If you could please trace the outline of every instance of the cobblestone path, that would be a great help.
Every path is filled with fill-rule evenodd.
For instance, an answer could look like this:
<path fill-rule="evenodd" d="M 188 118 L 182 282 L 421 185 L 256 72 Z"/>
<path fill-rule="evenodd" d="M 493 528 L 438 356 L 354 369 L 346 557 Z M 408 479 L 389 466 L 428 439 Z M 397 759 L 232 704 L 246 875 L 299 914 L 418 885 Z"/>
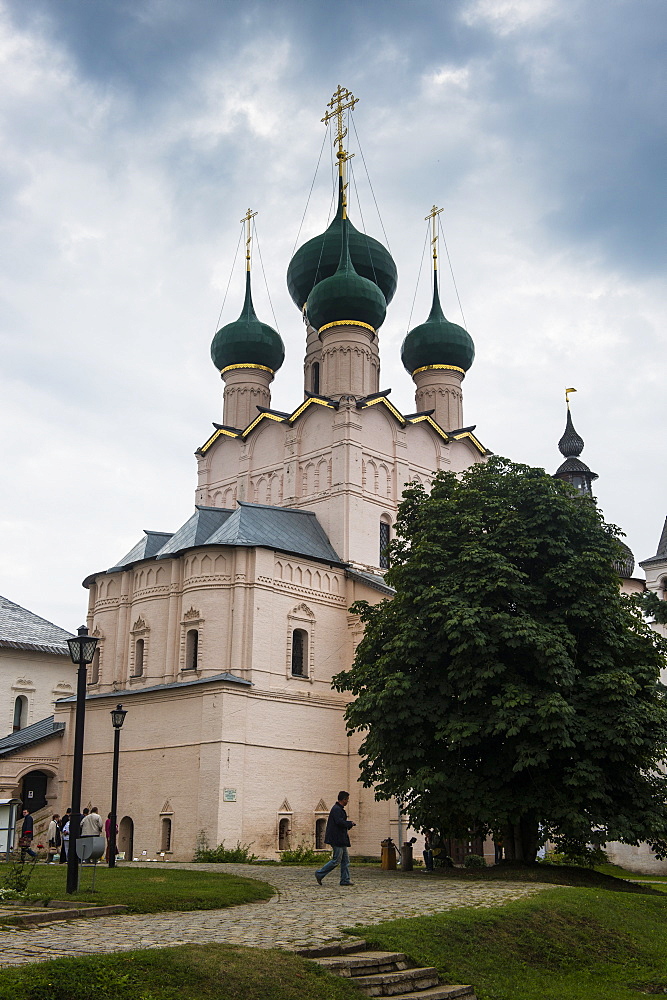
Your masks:
<path fill-rule="evenodd" d="M 0 931 L 0 966 L 4 967 L 59 957 L 196 943 L 225 942 L 257 947 L 301 948 L 344 936 L 341 928 L 358 924 L 372 924 L 399 917 L 428 914 L 462 906 L 492 906 L 535 894 L 548 886 L 517 882 L 455 882 L 419 873 L 410 878 L 370 867 L 352 866 L 353 887 L 340 887 L 335 870 L 319 887 L 314 877 L 314 867 L 260 867 L 241 864 L 155 864 L 149 866 L 226 872 L 267 881 L 278 890 L 271 900 L 224 909 L 127 915 L 74 920 L 24 930 L 15 928 Z"/>

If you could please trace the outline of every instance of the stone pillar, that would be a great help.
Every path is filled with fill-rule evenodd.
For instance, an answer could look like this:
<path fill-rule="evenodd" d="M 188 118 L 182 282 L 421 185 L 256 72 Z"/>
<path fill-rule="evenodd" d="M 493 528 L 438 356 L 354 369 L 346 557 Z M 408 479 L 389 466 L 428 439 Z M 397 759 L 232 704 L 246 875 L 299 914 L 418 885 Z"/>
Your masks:
<path fill-rule="evenodd" d="M 379 373 L 380 369 L 377 334 L 371 327 L 356 325 L 336 325 L 320 330 L 319 337 L 322 347 L 322 359 L 320 375 L 320 391 L 322 395 L 335 398 L 345 395 L 364 397 L 379 391 Z"/>
<path fill-rule="evenodd" d="M 269 408 L 271 400 L 270 385 L 274 377 L 273 371 L 267 367 L 256 365 L 234 365 L 223 369 L 221 376 L 225 384 L 223 403 L 223 425 L 244 430 L 258 415 L 257 405 Z"/>
<path fill-rule="evenodd" d="M 462 394 L 461 384 L 465 375 L 463 370 L 454 366 L 434 365 L 418 369 L 411 375 L 416 386 L 415 401 L 417 413 L 434 409 L 433 418 L 443 429 L 449 431 L 463 427 Z"/>

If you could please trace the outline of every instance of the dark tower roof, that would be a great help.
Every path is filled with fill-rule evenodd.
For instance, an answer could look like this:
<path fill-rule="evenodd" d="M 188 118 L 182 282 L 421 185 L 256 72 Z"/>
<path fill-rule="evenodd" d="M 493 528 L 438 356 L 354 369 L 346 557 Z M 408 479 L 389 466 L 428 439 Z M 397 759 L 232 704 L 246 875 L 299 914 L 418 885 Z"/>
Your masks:
<path fill-rule="evenodd" d="M 574 428 L 568 404 L 566 427 L 558 445 L 559 449 L 565 460 L 553 475 L 569 483 L 583 493 L 588 495 L 592 495 L 591 483 L 599 477 L 579 458 L 584 446 L 584 441 Z"/>

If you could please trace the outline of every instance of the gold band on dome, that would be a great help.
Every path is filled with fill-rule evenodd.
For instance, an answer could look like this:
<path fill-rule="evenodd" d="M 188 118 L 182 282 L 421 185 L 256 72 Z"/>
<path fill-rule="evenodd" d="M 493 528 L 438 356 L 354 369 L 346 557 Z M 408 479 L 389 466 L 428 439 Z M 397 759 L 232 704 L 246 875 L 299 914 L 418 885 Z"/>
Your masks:
<path fill-rule="evenodd" d="M 457 366 L 442 364 L 435 364 L 433 365 L 429 365 L 417 368 L 412 373 L 413 376 L 418 373 L 431 370 L 449 370 L 459 372 L 465 376 L 465 370 Z"/>
<path fill-rule="evenodd" d="M 319 328 L 318 332 L 320 333 L 328 329 L 339 326 L 355 326 L 369 330 L 374 333 L 376 333 L 376 329 L 370 325 L 359 321 L 351 320 L 341 320 L 329 323 Z"/>
<path fill-rule="evenodd" d="M 235 364 L 227 366 L 219 371 L 223 376 L 227 371 L 242 369 L 254 369 L 268 372 L 275 375 L 275 371 L 263 365 L 248 363 L 246 364 Z"/>

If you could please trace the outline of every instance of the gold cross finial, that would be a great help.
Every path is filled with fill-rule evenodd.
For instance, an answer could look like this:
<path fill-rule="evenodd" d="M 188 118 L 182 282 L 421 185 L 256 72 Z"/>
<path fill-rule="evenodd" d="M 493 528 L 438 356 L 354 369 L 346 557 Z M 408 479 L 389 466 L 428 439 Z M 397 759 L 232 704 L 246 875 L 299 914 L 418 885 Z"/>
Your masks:
<path fill-rule="evenodd" d="M 259 212 L 253 212 L 249 207 L 245 216 L 239 221 L 246 226 L 246 267 L 247 271 L 250 271 L 251 251 L 250 253 L 251 239 L 251 221 Z"/>
<path fill-rule="evenodd" d="M 334 137 L 334 144 L 338 145 L 337 157 L 339 165 L 339 176 L 343 178 L 344 168 L 344 163 L 354 155 L 346 152 L 343 148 L 343 140 L 348 133 L 348 129 L 344 126 L 344 111 L 352 110 L 358 101 L 349 90 L 339 85 L 327 107 L 332 110 L 326 112 L 321 121 L 326 124 L 333 118 L 337 119 L 336 133 Z"/>
<path fill-rule="evenodd" d="M 437 270 L 437 242 L 438 238 L 436 220 L 437 216 L 445 209 L 439 208 L 434 204 L 429 214 L 425 217 L 425 221 L 432 220 L 432 249 L 434 266 L 434 270 Z"/>
<path fill-rule="evenodd" d="M 569 410 L 569 395 L 577 391 L 575 388 L 566 388 L 565 393 L 566 403 Z"/>

